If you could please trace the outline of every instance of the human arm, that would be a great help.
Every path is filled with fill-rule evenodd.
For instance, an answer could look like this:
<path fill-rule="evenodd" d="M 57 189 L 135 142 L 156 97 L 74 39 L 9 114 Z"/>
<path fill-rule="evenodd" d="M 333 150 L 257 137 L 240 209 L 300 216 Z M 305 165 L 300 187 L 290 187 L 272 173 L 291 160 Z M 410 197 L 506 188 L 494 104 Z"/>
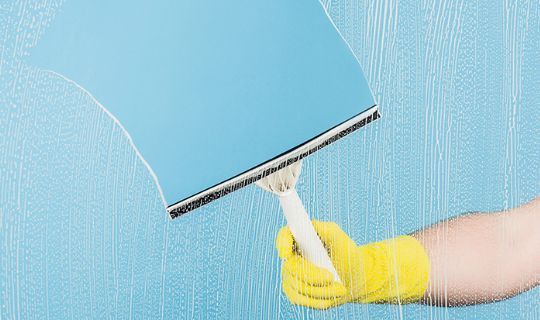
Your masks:
<path fill-rule="evenodd" d="M 539 284 L 540 276 L 540 197 L 522 206 L 504 212 L 467 214 L 437 224 L 412 234 L 424 247 L 430 259 L 431 267 L 429 287 L 421 302 L 443 306 L 456 306 L 492 302 L 508 298 L 530 289 Z"/>
<path fill-rule="evenodd" d="M 283 260 L 283 288 L 289 299 L 295 303 L 317 308 L 326 308 L 348 302 L 404 303 L 409 302 L 420 302 L 437 305 L 450 306 L 481 303 L 501 300 L 537 286 L 540 273 L 540 199 L 520 207 L 500 213 L 480 213 L 464 215 L 450 220 L 441 222 L 411 235 L 365 245 L 359 247 L 335 223 L 314 222 L 315 228 L 328 249 L 335 267 L 343 280 L 342 284 L 335 283 L 325 272 L 311 265 L 295 251 L 292 236 L 283 228 L 278 237 L 277 246 Z"/>

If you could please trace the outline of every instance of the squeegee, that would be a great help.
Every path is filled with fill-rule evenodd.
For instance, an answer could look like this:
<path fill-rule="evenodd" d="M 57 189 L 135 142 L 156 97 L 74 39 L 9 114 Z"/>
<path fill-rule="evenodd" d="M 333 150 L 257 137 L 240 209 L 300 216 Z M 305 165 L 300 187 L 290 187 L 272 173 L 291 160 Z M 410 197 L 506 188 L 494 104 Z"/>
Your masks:
<path fill-rule="evenodd" d="M 139 153 L 157 179 L 167 210 L 173 219 L 242 187 L 271 175 L 378 118 L 378 110 L 356 58 L 331 21 L 322 5 L 316 0 L 293 1 L 287 0 L 235 0 L 229 1 L 195 0 L 114 1 L 97 0 L 93 1 L 66 1 L 29 54 L 28 63 L 58 74 L 90 93 L 126 130 Z"/>

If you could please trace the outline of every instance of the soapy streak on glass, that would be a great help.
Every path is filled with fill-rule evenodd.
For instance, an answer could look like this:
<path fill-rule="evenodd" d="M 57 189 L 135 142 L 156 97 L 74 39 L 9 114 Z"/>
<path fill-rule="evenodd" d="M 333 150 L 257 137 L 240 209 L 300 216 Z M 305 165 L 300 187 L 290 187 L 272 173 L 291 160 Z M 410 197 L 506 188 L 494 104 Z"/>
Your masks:
<path fill-rule="evenodd" d="M 323 312 L 292 306 L 281 293 L 278 259 L 272 242 L 278 229 L 284 222 L 276 199 L 253 186 L 237 191 L 183 220 L 169 221 L 152 177 L 138 158 L 125 135 L 88 95 L 59 76 L 20 64 L 20 59 L 36 40 L 60 3 L 35 3 L 11 0 L 1 7 L 0 22 L 2 49 L 0 76 L 0 227 L 0 318 L 205 318 L 224 319 L 257 318 L 310 319 L 538 319 L 538 288 L 505 302 L 464 308 L 432 308 L 416 305 L 349 305 Z M 407 233 L 453 215 L 474 210 L 490 211 L 517 205 L 540 193 L 540 119 L 539 68 L 540 6 L 539 2 L 439 1 L 431 3 L 404 1 L 329 1 L 323 3 L 360 61 L 385 118 L 307 158 L 297 188 L 308 210 L 318 219 L 338 222 L 359 244 Z"/>

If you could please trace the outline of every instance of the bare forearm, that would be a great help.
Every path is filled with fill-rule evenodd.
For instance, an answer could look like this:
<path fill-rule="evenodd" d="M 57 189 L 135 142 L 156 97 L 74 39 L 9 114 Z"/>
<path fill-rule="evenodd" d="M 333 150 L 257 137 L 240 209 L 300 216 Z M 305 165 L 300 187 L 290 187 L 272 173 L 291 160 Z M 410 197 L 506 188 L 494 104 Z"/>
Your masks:
<path fill-rule="evenodd" d="M 518 208 L 503 212 L 467 214 L 447 221 L 442 222 L 413 234 L 424 246 L 431 260 L 430 286 L 424 298 L 425 303 L 449 306 L 490 302 L 507 298 L 536 286 L 540 278 L 540 198 Z"/>

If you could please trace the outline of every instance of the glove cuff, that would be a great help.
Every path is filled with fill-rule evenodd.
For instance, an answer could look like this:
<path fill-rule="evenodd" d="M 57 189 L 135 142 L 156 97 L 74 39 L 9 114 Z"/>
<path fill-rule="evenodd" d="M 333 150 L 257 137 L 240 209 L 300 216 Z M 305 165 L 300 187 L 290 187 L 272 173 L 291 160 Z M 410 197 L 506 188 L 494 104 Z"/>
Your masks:
<path fill-rule="evenodd" d="M 361 253 L 363 264 L 363 282 L 364 284 L 362 292 L 358 292 L 354 300 L 361 303 L 409 303 L 416 302 L 422 298 L 428 287 L 430 268 L 431 268 L 429 258 L 423 246 L 418 240 L 411 236 L 402 236 L 395 238 L 358 247 Z"/>

